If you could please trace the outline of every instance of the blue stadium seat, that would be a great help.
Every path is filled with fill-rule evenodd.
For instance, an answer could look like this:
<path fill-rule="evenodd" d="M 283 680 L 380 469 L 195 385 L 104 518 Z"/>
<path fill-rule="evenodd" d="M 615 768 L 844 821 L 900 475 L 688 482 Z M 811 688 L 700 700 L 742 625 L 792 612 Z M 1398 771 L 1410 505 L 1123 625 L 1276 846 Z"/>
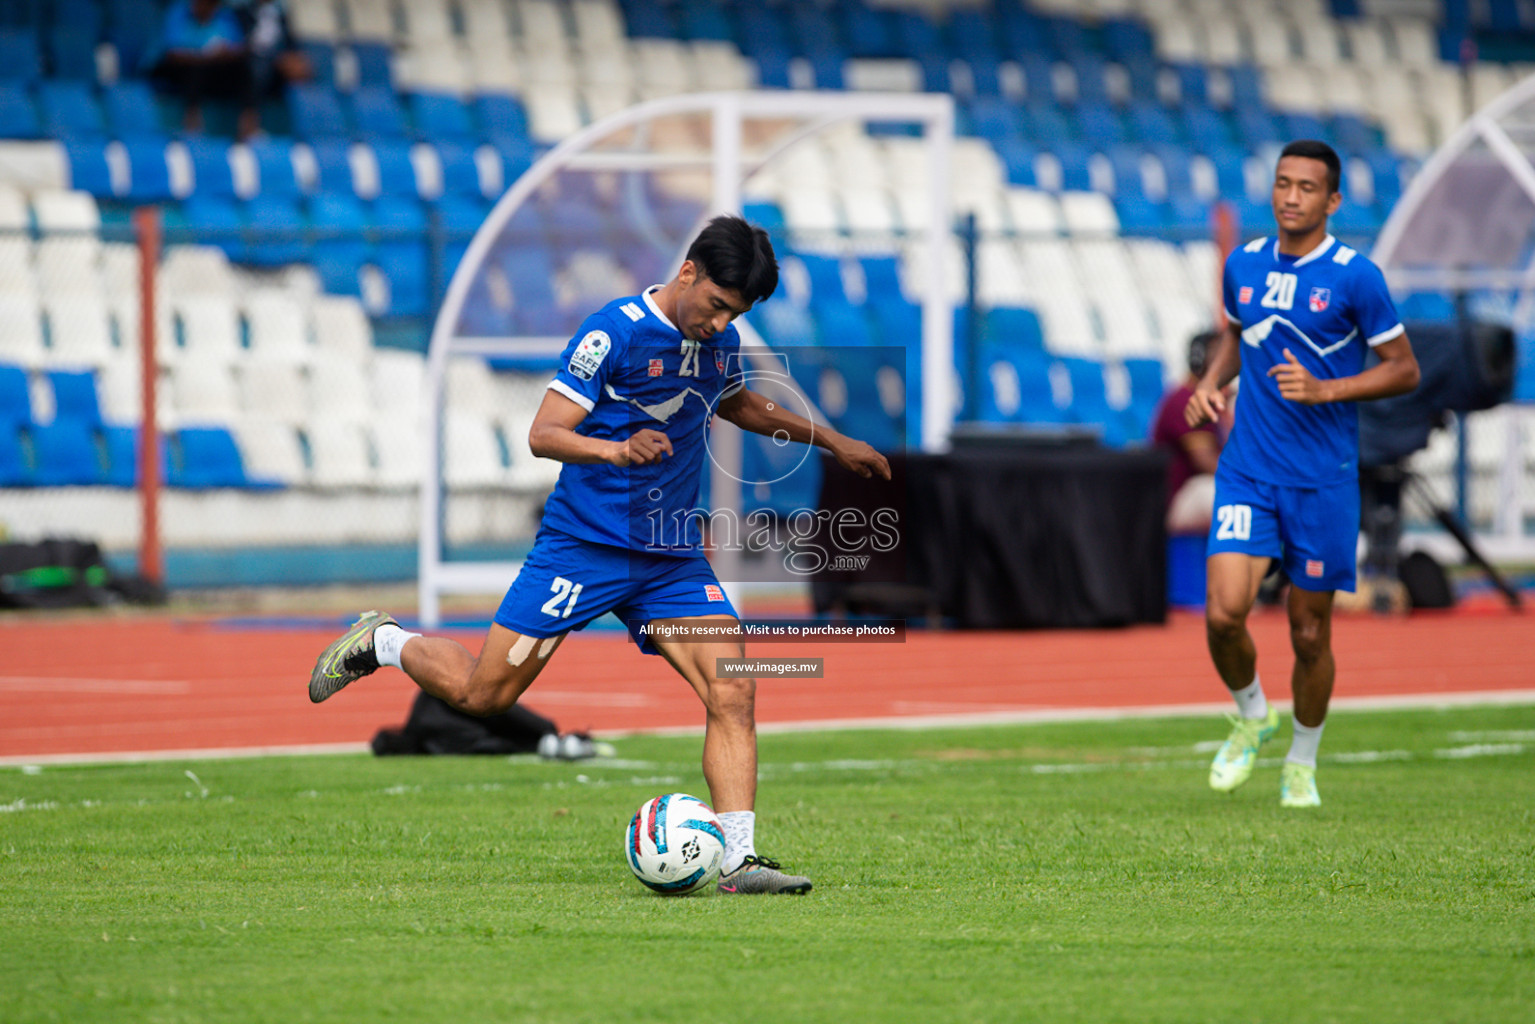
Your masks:
<path fill-rule="evenodd" d="M 41 51 L 35 32 L 18 28 L 0 28 L 0 83 L 30 84 L 42 78 Z"/>
<path fill-rule="evenodd" d="M 676 28 L 673 22 L 670 8 L 657 4 L 639 4 L 628 6 L 625 10 L 626 27 L 631 38 L 649 38 L 672 39 L 677 38 Z"/>
<path fill-rule="evenodd" d="M 29 485 L 32 481 L 32 475 L 27 461 L 20 431 L 13 425 L 0 421 L 0 487 L 16 487 Z"/>
<path fill-rule="evenodd" d="M 39 486 L 83 486 L 98 485 L 104 482 L 104 470 L 91 427 L 80 421 L 57 419 L 50 424 L 35 426 L 31 432 L 34 460 L 33 483 Z"/>
<path fill-rule="evenodd" d="M 789 8 L 789 20 L 791 32 L 799 45 L 799 52 L 813 59 L 829 52 L 844 52 L 838 26 L 826 10 L 811 4 L 796 4 Z"/>
<path fill-rule="evenodd" d="M 679 38 L 694 40 L 728 41 L 732 39 L 731 25 L 722 7 L 711 0 L 683 0 L 678 6 L 678 18 Z"/>
<path fill-rule="evenodd" d="M 988 56 L 995 58 L 999 56 L 996 46 L 998 32 L 989 10 L 970 8 L 962 8 L 952 11 L 949 21 L 949 44 L 952 55 L 961 59 L 968 59 L 974 56 Z"/>
<path fill-rule="evenodd" d="M 50 29 L 47 36 L 50 76 L 57 79 L 94 83 L 97 76 L 95 52 L 97 39 L 93 33 L 68 24 L 59 24 Z"/>
<path fill-rule="evenodd" d="M 789 50 L 760 49 L 753 55 L 758 67 L 758 77 L 760 85 L 765 88 L 786 89 L 790 87 L 790 63 L 793 57 Z"/>
<path fill-rule="evenodd" d="M 47 371 L 54 399 L 55 418 L 81 422 L 92 428 L 99 427 L 102 422 L 94 371 L 56 370 Z"/>
<path fill-rule="evenodd" d="M 1043 17 L 1041 21 L 1053 50 L 1063 58 L 1069 60 L 1076 55 L 1092 49 L 1092 43 L 1088 36 L 1085 25 L 1081 21 L 1067 17 Z"/>
<path fill-rule="evenodd" d="M 356 296 L 360 293 L 359 269 L 371 259 L 371 247 L 366 237 L 368 222 L 366 210 L 349 191 L 342 193 L 321 193 L 310 198 L 308 206 L 310 224 L 316 237 L 311 251 L 313 262 L 327 293 Z"/>
<path fill-rule="evenodd" d="M 1239 106 L 1235 114 L 1240 143 L 1253 151 L 1265 145 L 1279 143 L 1281 139 L 1282 131 L 1271 114 L 1260 106 Z"/>
<path fill-rule="evenodd" d="M 1164 204 L 1154 201 L 1143 195 L 1122 194 L 1114 196 L 1114 204 L 1122 234 L 1132 236 L 1161 236 L 1168 228 L 1168 212 Z"/>
<path fill-rule="evenodd" d="M 256 264 L 272 266 L 305 261 L 308 247 L 305 237 L 305 222 L 294 197 L 262 194 L 245 203 L 244 217 L 246 244 L 245 259 Z"/>
<path fill-rule="evenodd" d="M 1101 55 L 1094 53 L 1078 53 L 1071 58 L 1070 63 L 1076 78 L 1077 92 L 1078 103 L 1108 104 L 1110 100 L 1105 73 L 1107 65 Z"/>
<path fill-rule="evenodd" d="M 875 344 L 875 339 L 868 319 L 861 310 L 853 306 L 844 299 L 833 299 L 813 303 L 811 308 L 822 346 L 834 348 L 867 348 Z"/>
<path fill-rule="evenodd" d="M 70 27 L 89 36 L 93 41 L 100 38 L 105 25 L 105 12 L 101 3 L 96 0 L 52 0 L 46 6 L 51 8 L 52 24 L 55 28 Z"/>
<path fill-rule="evenodd" d="M 782 7 L 748 4 L 738 8 L 737 12 L 739 36 L 738 41 L 743 53 L 759 59 L 763 52 L 788 53 L 792 50 L 787 26 Z"/>
<path fill-rule="evenodd" d="M 302 40 L 298 45 L 310 64 L 314 82 L 323 87 L 334 88 L 336 84 L 335 55 L 336 48 L 332 44 L 306 40 Z"/>
<path fill-rule="evenodd" d="M 26 371 L 18 366 L 0 363 L 0 427 L 19 428 L 30 426 L 33 421 L 29 383 Z"/>
<path fill-rule="evenodd" d="M 1427 292 L 1417 292 L 1406 295 L 1398 304 L 1399 313 L 1404 321 L 1424 321 L 1436 323 L 1454 323 L 1457 318 L 1454 301 L 1450 296 L 1441 293 Z"/>
<path fill-rule="evenodd" d="M 1161 144 L 1150 147 L 1151 154 L 1162 167 L 1169 196 L 1184 196 L 1191 195 L 1194 189 L 1190 153 L 1186 147 L 1177 145 Z"/>
<path fill-rule="evenodd" d="M 113 196 L 111 172 L 105 156 L 104 145 L 99 142 L 70 142 L 63 144 L 69 168 L 69 188 L 86 191 L 99 198 L 109 198 Z"/>
<path fill-rule="evenodd" d="M 1020 307 L 995 307 L 985 312 L 982 333 L 982 351 L 988 358 L 1002 352 L 1044 351 L 1044 342 L 1042 328 L 1037 314 L 1031 309 Z"/>
<path fill-rule="evenodd" d="M 926 55 L 940 53 L 944 46 L 943 35 L 934 20 L 924 12 L 899 10 L 894 13 L 893 30 L 898 54 L 910 58 L 920 58 Z"/>
<path fill-rule="evenodd" d="M 899 259 L 892 256 L 863 256 L 860 260 L 865 280 L 865 289 L 868 303 L 873 304 L 889 301 L 897 301 L 904 302 L 899 273 Z"/>
<path fill-rule="evenodd" d="M 356 60 L 359 86 L 366 88 L 380 88 L 386 90 L 392 89 L 391 50 L 389 44 L 379 43 L 356 42 L 351 47 Z"/>
<path fill-rule="evenodd" d="M 968 128 L 970 132 L 995 143 L 1019 135 L 1022 127 L 1018 107 L 1008 100 L 995 96 L 982 95 L 972 99 L 964 109 L 969 121 Z"/>
<path fill-rule="evenodd" d="M 78 81 L 47 81 L 40 86 L 38 92 L 42 126 L 46 135 L 63 140 L 78 141 L 89 141 L 105 139 L 107 133 L 101 110 L 89 86 Z"/>
<path fill-rule="evenodd" d="M 812 303 L 831 302 L 846 302 L 846 297 L 843 284 L 841 265 L 839 258 L 808 254 L 797 254 L 804 266 L 810 281 L 810 299 Z"/>
<path fill-rule="evenodd" d="M 812 346 L 816 344 L 815 324 L 808 310 L 782 298 L 772 298 L 756 307 L 750 317 L 751 322 L 775 348 Z"/>
<path fill-rule="evenodd" d="M 292 85 L 288 91 L 288 103 L 295 137 L 311 141 L 344 138 L 349 134 L 348 122 L 339 96 L 328 84 L 305 83 Z"/>
<path fill-rule="evenodd" d="M 215 140 L 198 137 L 192 137 L 185 140 L 195 182 L 194 194 L 199 198 L 210 199 L 232 199 L 235 195 L 232 172 L 229 162 L 227 145 Z"/>
<path fill-rule="evenodd" d="M 337 140 L 326 140 L 311 143 L 311 149 L 314 155 L 318 177 L 315 192 L 356 195 L 347 143 Z"/>
<path fill-rule="evenodd" d="M 506 139 L 525 141 L 529 138 L 527 115 L 522 103 L 514 96 L 496 93 L 483 93 L 476 97 L 474 103 L 475 113 L 484 139 L 499 148 Z"/>
<path fill-rule="evenodd" d="M 1000 4 L 995 6 L 999 22 L 1000 37 L 1006 57 L 1029 53 L 1046 53 L 1051 47 L 1042 18 L 1020 5 Z"/>
<path fill-rule="evenodd" d="M 104 105 L 108 124 L 115 137 L 124 140 L 147 137 L 160 137 L 163 132 L 153 94 L 142 80 L 127 80 L 106 88 L 103 92 Z"/>
<path fill-rule="evenodd" d="M 1230 124 L 1222 114 L 1210 107 L 1198 105 L 1190 105 L 1182 108 L 1182 114 L 1185 132 L 1196 148 L 1206 152 L 1217 147 L 1230 147 L 1235 143 Z"/>
<path fill-rule="evenodd" d="M 472 146 L 448 143 L 435 146 L 441 169 L 444 196 L 458 196 L 483 198 L 478 167 Z"/>
<path fill-rule="evenodd" d="M 190 233 L 199 239 L 200 243 L 214 245 L 223 249 L 230 260 L 241 261 L 245 258 L 245 245 L 242 237 L 243 223 L 239 206 L 229 197 L 203 194 L 199 191 L 184 201 L 181 207 L 181 217 Z"/>
<path fill-rule="evenodd" d="M 128 158 L 130 173 L 130 182 L 127 198 L 136 201 L 161 201 L 171 198 L 170 181 L 164 140 L 141 137 L 128 140 L 123 144 Z"/>
<path fill-rule="evenodd" d="M 849 4 L 842 7 L 843 29 L 851 55 L 856 58 L 886 58 L 900 56 L 894 23 L 891 12 L 861 4 Z"/>
<path fill-rule="evenodd" d="M 1209 106 L 1208 74 L 1202 65 L 1182 64 L 1170 65 L 1177 76 L 1179 91 L 1179 102 L 1185 108 L 1200 106 Z"/>
<path fill-rule="evenodd" d="M 26 88 L 20 85 L 0 83 L 0 138 L 15 139 L 31 139 L 42 135 L 36 111 Z"/>
<path fill-rule="evenodd" d="M 1130 104 L 1129 117 L 1131 135 L 1136 141 L 1148 146 L 1180 143 L 1181 135 L 1177 124 L 1168 110 L 1160 104 L 1147 100 L 1139 100 Z"/>
<path fill-rule="evenodd" d="M 743 217 L 753 224 L 763 227 L 776 240 L 774 245 L 787 225 L 781 209 L 775 202 L 745 202 L 743 206 Z"/>
<path fill-rule="evenodd" d="M 811 61 L 816 88 L 826 90 L 840 90 L 844 88 L 844 54 L 839 52 L 817 54 Z"/>
<path fill-rule="evenodd" d="M 145 71 L 143 64 L 157 37 L 163 20 L 159 4 L 152 0 L 108 0 L 108 39 L 116 50 L 119 68 L 125 76 Z"/>
<path fill-rule="evenodd" d="M 1035 51 L 1017 55 L 1014 59 L 1024 73 L 1027 99 L 1032 106 L 1053 105 L 1062 99 L 1056 95 L 1054 80 L 1054 65 L 1052 59 L 1042 52 Z"/>
<path fill-rule="evenodd" d="M 292 160 L 292 144 L 284 140 L 275 138 L 267 138 L 249 145 L 257 165 L 259 182 L 259 191 L 262 196 L 293 198 L 298 196 L 301 191 Z"/>
<path fill-rule="evenodd" d="M 1108 58 L 1127 65 L 1138 58 L 1149 58 L 1154 56 L 1154 43 L 1149 29 L 1141 23 L 1125 19 L 1107 19 L 1102 23 L 1101 30 L 1105 52 Z"/>
<path fill-rule="evenodd" d="M 389 314 L 393 316 L 423 316 L 430 310 L 432 291 L 430 252 L 426 242 L 427 220 L 417 200 L 393 196 L 381 196 L 373 205 L 373 221 L 379 232 L 379 240 L 375 248 L 375 262 L 390 284 Z"/>
<path fill-rule="evenodd" d="M 746 432 L 743 436 L 743 512 L 750 513 L 757 510 L 766 510 L 783 519 L 805 508 L 813 512 L 817 507 L 822 479 L 822 464 L 818 453 L 798 444 L 782 444 L 772 438 Z"/>
<path fill-rule="evenodd" d="M 108 486 L 133 487 L 138 483 L 139 475 L 137 470 L 138 450 L 138 428 L 127 426 L 106 426 L 102 432 L 105 445 L 107 464 L 102 482 Z M 167 450 L 167 438 L 161 435 L 161 473 L 168 464 L 164 454 Z"/>
<path fill-rule="evenodd" d="M 475 132 L 469 109 L 457 96 L 433 93 L 415 93 L 409 99 L 417 138 L 431 142 L 452 142 L 467 144 L 475 138 Z"/>
<path fill-rule="evenodd" d="M 1045 149 L 1050 149 L 1066 141 L 1076 138 L 1077 134 L 1071 123 L 1056 105 L 1049 100 L 1039 101 L 1032 99 L 1021 109 L 1025 137 L 1031 142 Z"/>
<path fill-rule="evenodd" d="M 871 291 L 871 300 L 868 307 L 874 318 L 876 342 L 881 345 L 920 345 L 922 320 L 920 307 L 896 295 L 876 299 Z"/>
<path fill-rule="evenodd" d="M 352 98 L 353 121 L 359 134 L 371 140 L 388 139 L 405 139 L 408 133 L 404 114 L 393 92 L 387 88 L 376 86 L 365 86 L 358 89 Z"/>
<path fill-rule="evenodd" d="M 1215 168 L 1217 179 L 1217 189 L 1221 198 L 1233 201 L 1246 197 L 1246 178 L 1245 169 L 1246 153 L 1233 145 L 1219 148 L 1207 148 L 1203 151 Z"/>
<path fill-rule="evenodd" d="M 173 456 L 167 478 L 171 486 L 189 488 L 246 487 L 248 483 L 239 451 L 234 439 L 226 429 L 219 427 L 188 427 L 177 431 L 172 448 Z"/>
<path fill-rule="evenodd" d="M 413 198 L 418 195 L 418 184 L 410 157 L 410 145 L 402 141 L 382 140 L 372 146 L 378 169 L 380 194 L 384 196 L 407 196 Z"/>
<path fill-rule="evenodd" d="M 1153 408 L 1159 403 L 1166 388 L 1164 380 L 1164 368 L 1161 360 L 1148 358 L 1128 358 L 1122 361 L 1129 380 L 1132 406 Z"/>
<path fill-rule="evenodd" d="M 866 442 L 882 452 L 898 451 L 906 445 L 905 400 L 896 403 L 893 409 L 886 407 L 887 395 L 881 393 L 882 377 L 888 377 L 888 369 L 894 369 L 903 385 L 905 380 L 905 353 L 899 349 L 877 348 L 858 350 L 834 348 L 827 369 L 842 376 L 848 404 L 842 415 L 832 417 L 836 429 Z"/>
<path fill-rule="evenodd" d="M 1388 208 L 1400 199 L 1403 189 L 1403 184 L 1400 165 L 1397 159 L 1389 151 L 1377 150 L 1366 158 L 1371 170 L 1373 187 L 1377 203 Z"/>
<path fill-rule="evenodd" d="M 1093 153 L 1084 144 L 1064 140 L 1050 147 L 1060 164 L 1062 173 L 1062 188 L 1066 190 L 1085 191 L 1092 189 L 1088 165 Z"/>
<path fill-rule="evenodd" d="M 1035 176 L 1034 161 L 1038 154 L 1034 144 L 1021 138 L 1014 138 L 992 143 L 1004 165 L 1008 183 L 1019 187 L 1037 187 L 1037 181 Z"/>
<path fill-rule="evenodd" d="M 970 72 L 972 94 L 978 96 L 999 96 L 1001 92 L 1001 63 L 999 58 L 988 54 L 976 54 L 969 57 L 965 62 Z"/>
<path fill-rule="evenodd" d="M 501 158 L 503 187 L 508 188 L 531 167 L 537 155 L 537 151 L 531 142 L 525 138 L 516 138 L 505 136 L 494 141 L 493 146 Z"/>
<path fill-rule="evenodd" d="M 1106 152 L 1114 174 L 1114 197 L 1142 197 L 1146 195 L 1142 166 L 1143 152 L 1139 147 L 1132 145 L 1122 145 L 1113 147 Z"/>

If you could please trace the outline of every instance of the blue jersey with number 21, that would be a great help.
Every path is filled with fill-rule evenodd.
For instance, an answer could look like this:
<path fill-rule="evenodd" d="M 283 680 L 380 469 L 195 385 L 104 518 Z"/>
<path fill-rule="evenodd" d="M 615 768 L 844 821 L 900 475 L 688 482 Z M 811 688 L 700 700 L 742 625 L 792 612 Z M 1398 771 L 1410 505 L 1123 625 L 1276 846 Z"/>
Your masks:
<path fill-rule="evenodd" d="M 1286 348 L 1315 377 L 1322 380 L 1354 376 L 1362 370 L 1367 347 L 1386 343 L 1404 332 L 1380 270 L 1370 260 L 1329 235 L 1313 251 L 1299 257 L 1279 253 L 1277 238 L 1260 238 L 1232 252 L 1224 265 L 1223 290 L 1226 315 L 1241 326 L 1241 384 L 1232 436 L 1221 454 L 1221 464 L 1258 481 L 1293 487 L 1321 488 L 1353 478 L 1357 472 L 1358 444 L 1357 408 L 1353 401 L 1304 405 L 1284 399 L 1269 369 L 1285 362 Z"/>

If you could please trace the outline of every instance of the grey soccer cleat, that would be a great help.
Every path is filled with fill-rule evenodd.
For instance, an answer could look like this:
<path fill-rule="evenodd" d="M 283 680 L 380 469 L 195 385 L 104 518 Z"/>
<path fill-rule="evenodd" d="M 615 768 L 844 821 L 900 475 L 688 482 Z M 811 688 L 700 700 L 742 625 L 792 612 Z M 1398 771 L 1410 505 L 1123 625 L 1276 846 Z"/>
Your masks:
<path fill-rule="evenodd" d="M 812 889 L 812 882 L 808 877 L 789 875 L 781 871 L 779 862 L 749 854 L 736 870 L 721 878 L 716 889 L 723 894 L 806 894 Z"/>
<path fill-rule="evenodd" d="M 386 613 L 366 611 L 345 633 L 326 648 L 317 659 L 309 684 L 309 695 L 312 702 L 318 703 L 327 699 L 352 682 L 380 668 L 373 644 L 374 631 L 380 626 L 387 624 L 397 625 L 396 621 Z"/>

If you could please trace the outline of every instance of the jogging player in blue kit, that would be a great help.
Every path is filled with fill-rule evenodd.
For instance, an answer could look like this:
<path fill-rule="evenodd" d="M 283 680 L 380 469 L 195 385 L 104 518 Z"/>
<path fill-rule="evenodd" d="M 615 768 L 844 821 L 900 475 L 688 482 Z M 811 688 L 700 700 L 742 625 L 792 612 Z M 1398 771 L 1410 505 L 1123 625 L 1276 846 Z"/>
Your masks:
<path fill-rule="evenodd" d="M 1214 514 L 1208 546 L 1207 639 L 1214 664 L 1239 708 L 1231 733 L 1211 763 L 1210 786 L 1230 793 L 1249 779 L 1260 748 L 1278 729 L 1278 712 L 1266 701 L 1256 670 L 1256 650 L 1246 622 L 1271 559 L 1280 559 L 1291 582 L 1288 607 L 1295 662 L 1292 676 L 1293 740 L 1281 774 L 1281 805 L 1288 807 L 1317 807 L 1316 757 L 1336 672 L 1329 641 L 1334 591 L 1354 589 L 1359 518 L 1357 401 L 1385 398 L 1415 389 L 1419 368 L 1378 267 L 1328 233 L 1328 218 L 1341 203 L 1339 156 L 1323 142 L 1296 141 L 1283 148 L 1271 192 L 1278 237 L 1257 239 L 1232 253 L 1225 263 L 1223 293 L 1228 322 L 1184 414 L 1191 427 L 1216 420 L 1225 407 L 1221 388 L 1242 375 L 1232 434 L 1219 459 Z M 1367 348 L 1381 359 L 1365 370 Z"/>
<path fill-rule="evenodd" d="M 489 715 L 509 709 L 536 678 L 565 635 L 611 610 L 623 620 L 643 652 L 662 655 L 693 687 L 707 710 L 702 769 L 727 840 L 720 890 L 726 893 L 805 893 L 812 881 L 783 872 L 777 862 L 756 855 L 754 837 L 757 766 L 753 679 L 717 676 L 717 659 L 743 656 L 738 617 L 701 550 L 701 531 L 679 537 L 670 524 L 689 521 L 696 507 L 710 421 L 715 413 L 745 430 L 823 447 L 847 470 L 890 479 L 889 463 L 874 448 L 795 415 L 744 387 L 739 359 L 740 336 L 732 321 L 775 291 L 779 272 L 768 234 L 737 216 L 715 217 L 695 239 L 673 281 L 612 302 L 586 320 L 568 345 L 529 432 L 532 454 L 565 463 L 531 551 L 502 603 L 477 658 L 454 640 L 408 633 L 384 613 L 368 612 L 320 655 L 310 680 L 310 698 L 317 703 L 384 664 L 399 667 L 424 690 L 471 714 Z M 703 642 L 666 637 L 665 626 L 682 626 L 695 633 L 700 625 L 718 627 L 720 637 Z"/>

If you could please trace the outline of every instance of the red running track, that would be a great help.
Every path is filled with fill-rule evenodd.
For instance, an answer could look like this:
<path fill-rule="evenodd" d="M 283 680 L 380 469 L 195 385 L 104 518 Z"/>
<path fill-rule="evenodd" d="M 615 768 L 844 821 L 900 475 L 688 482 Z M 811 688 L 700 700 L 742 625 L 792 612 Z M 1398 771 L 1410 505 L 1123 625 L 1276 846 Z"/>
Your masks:
<path fill-rule="evenodd" d="M 366 743 L 378 728 L 403 722 L 415 688 L 401 673 L 387 668 L 316 707 L 307 700 L 306 684 L 314 657 L 342 629 L 233 628 L 211 619 L 73 616 L 0 620 L 0 760 L 218 749 L 280 748 Z M 825 658 L 826 679 L 758 681 L 758 719 L 767 728 L 858 721 L 1021 719 L 1128 709 L 1170 709 L 1218 704 L 1226 699 L 1205 654 L 1202 618 L 1178 613 L 1163 627 L 1036 633 L 910 633 L 903 645 L 748 645 L 749 654 L 766 657 L 817 656 Z M 1487 693 L 1498 699 L 1535 699 L 1535 619 L 1500 610 L 1406 617 L 1341 616 L 1334 627 L 1339 700 L 1448 697 Z M 572 635 L 524 700 L 564 728 L 613 732 L 698 728 L 703 716 L 692 692 L 661 659 L 641 655 L 619 635 Z M 1276 699 L 1286 696 L 1291 657 L 1283 614 L 1265 611 L 1251 620 L 1267 690 Z M 453 634 L 476 651 L 482 634 Z"/>

